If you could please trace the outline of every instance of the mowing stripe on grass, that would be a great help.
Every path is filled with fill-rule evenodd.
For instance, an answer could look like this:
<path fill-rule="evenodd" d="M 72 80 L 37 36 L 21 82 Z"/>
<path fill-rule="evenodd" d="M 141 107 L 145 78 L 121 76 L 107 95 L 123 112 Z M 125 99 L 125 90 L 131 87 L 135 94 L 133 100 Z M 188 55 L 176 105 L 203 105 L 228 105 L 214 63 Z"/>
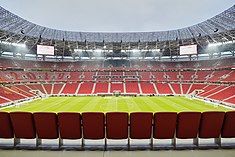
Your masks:
<path fill-rule="evenodd" d="M 37 100 L 20 105 L 2 109 L 0 110 L 7 111 L 24 111 L 35 112 L 39 111 L 52 112 L 108 112 L 115 112 L 113 111 L 122 112 L 164 112 L 168 111 L 172 112 L 193 111 L 201 111 L 199 112 L 208 111 L 227 111 L 231 109 L 220 106 L 216 107 L 216 105 L 212 105 L 200 100 L 195 99 L 191 99 L 184 97 L 177 97 L 179 96 L 173 97 L 166 96 L 152 97 L 147 97 L 143 96 L 139 97 L 121 97 L 123 96 L 117 97 L 110 96 L 106 97 L 90 96 L 87 97 L 83 96 L 81 97 L 51 97 L 44 99 Z"/>

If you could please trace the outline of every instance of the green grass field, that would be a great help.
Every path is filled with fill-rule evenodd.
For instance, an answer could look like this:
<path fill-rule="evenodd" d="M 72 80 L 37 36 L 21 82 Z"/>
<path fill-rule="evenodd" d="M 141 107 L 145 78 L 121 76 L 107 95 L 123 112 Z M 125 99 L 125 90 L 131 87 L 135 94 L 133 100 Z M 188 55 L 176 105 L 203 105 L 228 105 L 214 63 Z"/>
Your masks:
<path fill-rule="evenodd" d="M 174 111 L 178 112 L 187 111 L 227 111 L 230 109 L 219 106 L 215 106 L 211 104 L 199 100 L 186 98 L 187 97 L 169 97 L 165 96 L 161 97 L 108 97 L 51 97 L 43 99 L 39 99 L 34 101 L 22 104 L 18 106 L 10 107 L 1 110 L 8 111 L 27 111 L 34 112 L 38 111 L 49 112 L 63 112 L 61 111 L 79 112 L 96 111 L 103 112 L 117 111 L 124 112 L 135 112 L 142 111 L 147 112 Z"/>

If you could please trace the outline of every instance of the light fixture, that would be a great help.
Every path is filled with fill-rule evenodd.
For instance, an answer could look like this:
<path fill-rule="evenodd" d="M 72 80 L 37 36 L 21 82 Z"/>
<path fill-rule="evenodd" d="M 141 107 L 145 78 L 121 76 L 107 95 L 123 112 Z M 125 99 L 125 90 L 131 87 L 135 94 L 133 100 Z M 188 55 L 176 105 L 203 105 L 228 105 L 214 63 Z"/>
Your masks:
<path fill-rule="evenodd" d="M 209 42 L 208 47 L 214 47 L 223 45 L 227 44 L 234 43 L 233 41 L 228 41 L 224 42 L 210 43 Z"/>
<path fill-rule="evenodd" d="M 23 43 L 13 43 L 5 41 L 1 41 L 2 44 L 8 45 L 12 45 L 13 46 L 25 48 L 27 46 Z"/>

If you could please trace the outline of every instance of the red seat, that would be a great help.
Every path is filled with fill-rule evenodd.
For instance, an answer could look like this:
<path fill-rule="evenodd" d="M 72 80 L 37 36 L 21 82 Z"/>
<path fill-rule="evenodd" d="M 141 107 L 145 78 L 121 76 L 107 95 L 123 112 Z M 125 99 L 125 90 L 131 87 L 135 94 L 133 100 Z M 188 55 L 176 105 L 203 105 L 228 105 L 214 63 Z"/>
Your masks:
<path fill-rule="evenodd" d="M 0 138 L 13 138 L 14 136 L 11 122 L 9 113 L 5 112 L 0 112 Z"/>
<path fill-rule="evenodd" d="M 230 112 L 226 112 L 224 119 L 223 126 L 221 134 L 222 139 L 223 138 L 234 138 L 235 136 L 235 124 L 234 126 L 235 122 L 235 111 L 228 111 Z"/>
<path fill-rule="evenodd" d="M 178 114 L 177 118 L 177 122 L 176 137 L 182 139 L 192 138 L 196 138 L 197 136 L 200 124 L 201 113 L 199 112 L 182 112 Z"/>
<path fill-rule="evenodd" d="M 170 139 L 174 138 L 175 128 L 176 130 L 177 113 L 175 112 L 159 112 L 154 114 L 154 118 L 153 137 L 157 139 Z"/>
<path fill-rule="evenodd" d="M 201 122 L 199 134 L 199 138 L 218 138 L 220 135 L 223 123 L 223 119 L 224 119 L 225 112 L 203 112 L 201 118 Z"/>
<path fill-rule="evenodd" d="M 60 137 L 63 139 L 80 139 L 82 137 L 81 134 L 81 117 L 80 113 L 64 112 L 60 113 L 58 113 L 58 119 L 59 127 Z"/>
<path fill-rule="evenodd" d="M 128 137 L 128 113 L 120 112 L 109 112 L 111 113 L 106 113 L 106 128 L 107 138 L 110 139 L 127 139 Z"/>
<path fill-rule="evenodd" d="M 57 120 L 57 116 L 56 113 L 44 112 L 35 112 L 37 113 L 33 113 L 34 120 L 37 134 L 39 139 L 54 139 L 58 138 Z"/>
<path fill-rule="evenodd" d="M 10 115 L 13 128 L 16 139 L 17 138 L 33 139 L 36 138 L 36 134 L 34 124 L 33 118 L 33 114 L 29 112 L 11 112 Z"/>
<path fill-rule="evenodd" d="M 84 112 L 86 113 L 82 113 L 82 117 L 83 131 L 83 138 L 86 139 L 103 139 L 105 136 L 105 129 L 104 124 L 105 120 L 104 113 L 98 112 Z"/>
<path fill-rule="evenodd" d="M 130 138 L 133 139 L 147 139 L 151 138 L 152 128 L 152 122 L 153 114 L 148 112 L 137 112 L 135 113 L 131 113 L 130 116 Z"/>

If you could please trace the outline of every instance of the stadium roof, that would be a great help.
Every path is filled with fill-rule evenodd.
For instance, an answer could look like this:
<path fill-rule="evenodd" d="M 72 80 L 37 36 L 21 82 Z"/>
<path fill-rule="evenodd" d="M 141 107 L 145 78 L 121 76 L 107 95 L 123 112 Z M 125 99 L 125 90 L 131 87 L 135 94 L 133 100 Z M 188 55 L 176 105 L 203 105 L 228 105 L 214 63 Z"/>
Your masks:
<path fill-rule="evenodd" d="M 77 32 L 58 30 L 49 28 L 32 23 L 16 15 L 1 7 L 0 8 L 0 41 L 7 41 L 13 43 L 26 43 L 31 51 L 38 44 L 55 45 L 58 54 L 62 52 L 65 55 L 71 55 L 74 51 L 74 49 L 95 49 L 99 48 L 103 49 L 104 45 L 106 49 L 124 49 L 122 50 L 131 49 L 152 49 L 156 48 L 160 49 L 163 55 L 168 55 L 177 54 L 179 49 L 179 45 L 195 44 L 199 45 L 199 49 L 208 44 L 213 43 L 231 41 L 235 40 L 235 5 L 223 12 L 201 23 L 185 28 L 175 30 L 152 32 L 141 32 L 119 33 L 87 32 Z"/>
<path fill-rule="evenodd" d="M 18 34 L 20 34 L 23 29 L 25 35 L 34 37 L 38 37 L 41 35 L 42 38 L 59 40 L 76 41 L 82 41 L 86 40 L 90 42 L 102 42 L 103 40 L 106 42 L 119 42 L 121 41 L 126 42 L 147 41 L 162 41 L 179 39 L 183 39 L 192 38 L 199 35 L 204 36 L 217 33 L 224 32 L 229 30 L 233 30 L 235 27 L 234 21 L 235 23 L 235 5 L 227 10 L 218 15 L 217 15 L 212 18 L 198 24 L 188 27 L 176 30 L 167 31 L 151 32 L 124 33 L 110 33 L 88 32 L 76 32 L 59 30 L 53 29 L 38 25 L 23 19 L 19 16 L 15 15 L 1 7 L 0 10 L 0 17 L 1 21 L 0 28 L 2 30 L 9 31 Z"/>

